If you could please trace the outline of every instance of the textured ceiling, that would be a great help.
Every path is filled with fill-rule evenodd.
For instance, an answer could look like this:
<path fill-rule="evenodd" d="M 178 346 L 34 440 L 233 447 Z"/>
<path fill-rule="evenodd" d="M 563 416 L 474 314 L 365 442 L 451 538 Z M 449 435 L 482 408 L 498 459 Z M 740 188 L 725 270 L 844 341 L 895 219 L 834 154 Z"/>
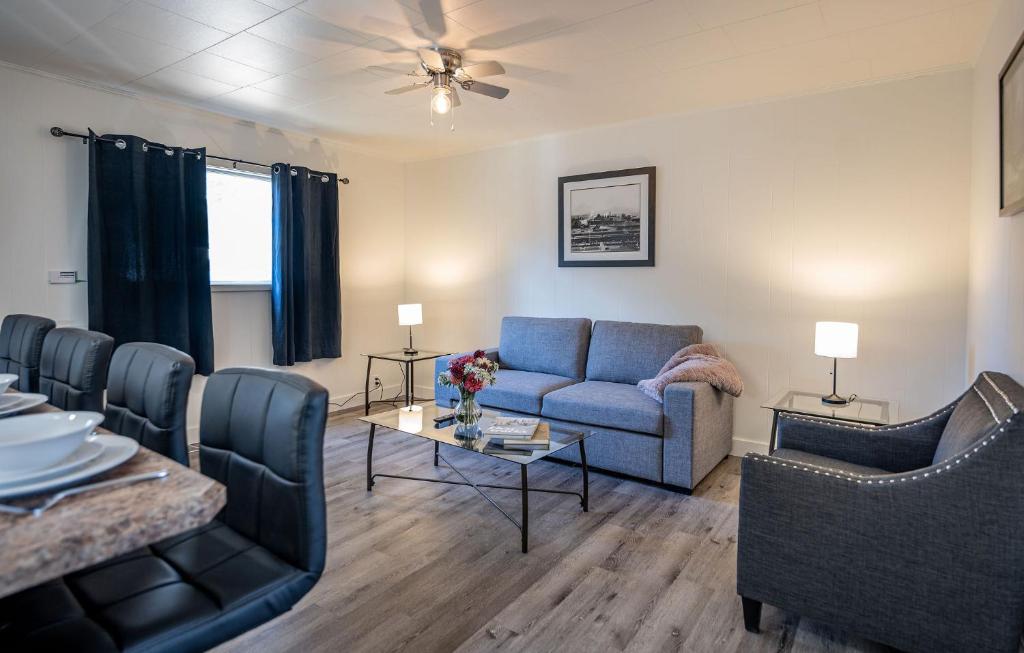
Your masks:
<path fill-rule="evenodd" d="M 992 16 L 993 0 L 0 0 L 0 60 L 99 84 L 171 99 L 234 116 L 347 141 L 405 160 L 438 156 L 550 133 L 668 113 L 731 105 L 972 64 Z M 382 92 L 405 83 L 402 77 L 367 71 L 366 66 L 414 67 L 417 47 L 432 45 L 464 49 L 467 61 L 499 60 L 509 73 L 485 81 L 508 86 L 512 93 L 502 101 L 463 92 L 452 133 L 447 116 L 428 123 L 429 94 L 426 90 L 388 97 Z"/>

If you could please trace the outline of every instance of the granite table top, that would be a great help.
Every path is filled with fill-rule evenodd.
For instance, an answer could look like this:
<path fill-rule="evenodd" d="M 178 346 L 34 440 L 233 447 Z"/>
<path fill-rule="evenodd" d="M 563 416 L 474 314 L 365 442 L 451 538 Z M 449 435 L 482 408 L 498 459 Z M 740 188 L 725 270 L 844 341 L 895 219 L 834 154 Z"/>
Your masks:
<path fill-rule="evenodd" d="M 136 455 L 118 467 L 94 478 L 90 482 L 165 469 L 170 473 L 166 478 L 69 497 L 39 516 L 0 514 L 0 597 L 17 592 L 202 525 L 212 520 L 226 503 L 226 488 L 220 483 L 141 446 Z M 40 498 L 10 500 L 10 503 L 36 505 Z M 28 412 L 54 411 L 53 406 L 44 406 Z M 110 433 L 106 429 L 98 428 L 99 432 Z"/>

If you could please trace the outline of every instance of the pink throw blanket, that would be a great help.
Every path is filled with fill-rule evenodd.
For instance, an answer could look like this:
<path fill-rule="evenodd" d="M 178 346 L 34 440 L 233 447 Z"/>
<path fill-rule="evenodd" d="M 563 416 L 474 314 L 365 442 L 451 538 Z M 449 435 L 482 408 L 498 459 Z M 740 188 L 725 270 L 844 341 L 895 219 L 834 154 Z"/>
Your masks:
<path fill-rule="evenodd" d="M 721 357 L 717 349 L 712 344 L 695 344 L 683 348 L 671 357 L 654 379 L 641 380 L 638 384 L 639 389 L 647 395 L 659 402 L 663 402 L 664 388 L 674 382 L 705 382 L 737 398 L 743 392 L 743 382 L 735 366 L 727 360 Z"/>

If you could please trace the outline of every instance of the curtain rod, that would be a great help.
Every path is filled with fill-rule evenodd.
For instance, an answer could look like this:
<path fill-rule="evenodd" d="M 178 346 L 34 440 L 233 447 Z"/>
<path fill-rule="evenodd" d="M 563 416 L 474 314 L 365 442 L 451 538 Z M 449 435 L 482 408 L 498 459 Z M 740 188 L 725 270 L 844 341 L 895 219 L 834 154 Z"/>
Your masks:
<path fill-rule="evenodd" d="M 241 163 L 242 164 L 272 169 L 272 165 L 265 164 L 246 160 L 220 156 L 207 153 L 207 158 L 231 162 L 235 164 Z M 82 139 L 83 144 L 88 144 L 89 135 L 67 131 L 59 127 L 53 126 L 50 130 L 51 135 L 55 137 L 73 137 Z M 346 185 L 350 183 L 349 177 L 339 177 L 338 182 Z M 112 139 L 108 139 L 97 136 L 96 139 L 104 142 L 117 142 Z M 183 151 L 191 153 L 198 153 L 196 150 L 183 149 Z"/>

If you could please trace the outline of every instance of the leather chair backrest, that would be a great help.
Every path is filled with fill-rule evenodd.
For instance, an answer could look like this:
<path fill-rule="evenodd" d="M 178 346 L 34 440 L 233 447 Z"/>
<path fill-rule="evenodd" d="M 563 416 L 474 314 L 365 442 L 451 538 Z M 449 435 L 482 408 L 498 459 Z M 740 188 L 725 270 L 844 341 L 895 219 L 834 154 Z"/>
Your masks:
<path fill-rule="evenodd" d="M 40 361 L 39 392 L 48 395 L 51 404 L 64 410 L 95 411 L 103 412 L 103 393 L 106 387 L 107 375 L 114 342 L 111 337 L 103 333 L 74 328 L 56 328 L 48 332 L 44 339 Z"/>
<path fill-rule="evenodd" d="M 298 568 L 319 575 L 323 570 L 326 547 L 326 520 L 323 478 L 323 441 L 326 418 L 328 393 L 320 384 L 295 373 L 255 368 L 235 368 L 218 371 L 209 377 L 204 392 L 200 424 L 200 464 L 202 473 L 227 486 L 227 504 L 218 517 L 231 528 Z"/>
<path fill-rule="evenodd" d="M 133 438 L 146 447 L 184 465 L 188 465 L 186 422 L 188 396 L 195 370 L 195 363 L 190 356 L 172 347 L 155 343 L 127 343 L 114 350 L 108 377 L 104 427 L 118 434 Z"/>
<path fill-rule="evenodd" d="M 933 459 L 933 465 L 948 459 L 968 449 L 1004 422 L 1014 413 L 1024 408 L 1024 388 L 1010 377 L 1001 373 L 988 371 L 980 374 L 972 385 L 961 398 L 950 416 L 937 446 Z"/>
<path fill-rule="evenodd" d="M 501 368 L 544 373 L 582 380 L 586 369 L 591 323 L 588 318 L 548 318 L 508 316 L 502 319 L 498 358 Z"/>
<path fill-rule="evenodd" d="M 13 389 L 23 392 L 38 392 L 39 367 L 43 343 L 46 334 L 56 326 L 54 321 L 47 318 L 22 314 L 13 314 L 5 317 L 0 325 L 0 373 L 17 374 L 20 378 L 11 385 Z"/>
<path fill-rule="evenodd" d="M 703 334 L 701 327 L 694 325 L 667 325 L 610 321 L 595 321 L 587 361 L 586 376 L 587 380 L 624 383 L 635 385 L 641 380 L 654 378 L 666 362 L 681 349 L 689 345 L 701 343 Z"/>

